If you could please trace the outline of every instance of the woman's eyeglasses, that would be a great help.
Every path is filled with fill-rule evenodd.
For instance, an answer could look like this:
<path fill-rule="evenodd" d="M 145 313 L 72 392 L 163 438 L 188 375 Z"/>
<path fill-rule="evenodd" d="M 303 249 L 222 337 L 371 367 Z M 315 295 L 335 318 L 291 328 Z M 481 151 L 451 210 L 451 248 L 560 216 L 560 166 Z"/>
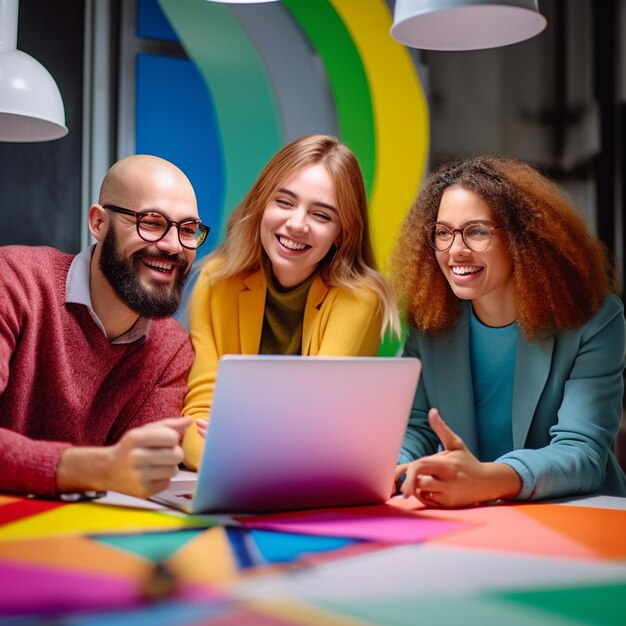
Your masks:
<path fill-rule="evenodd" d="M 200 220 L 189 220 L 178 222 L 170 220 L 158 211 L 152 209 L 138 212 L 118 206 L 106 204 L 102 207 L 116 213 L 130 216 L 136 219 L 137 233 L 144 241 L 154 243 L 164 238 L 172 226 L 176 226 L 180 245 L 187 249 L 196 249 L 204 243 L 211 228 L 202 224 Z"/>
<path fill-rule="evenodd" d="M 493 230 L 503 228 L 500 226 L 493 226 L 489 223 L 478 221 L 472 221 L 467 223 L 460 228 L 455 229 L 451 228 L 445 224 L 438 222 L 432 223 L 427 226 L 428 241 L 431 246 L 437 251 L 443 252 L 449 250 L 453 244 L 456 235 L 460 234 L 463 241 L 466 247 L 473 251 L 479 252 L 487 249 L 491 243 Z"/>

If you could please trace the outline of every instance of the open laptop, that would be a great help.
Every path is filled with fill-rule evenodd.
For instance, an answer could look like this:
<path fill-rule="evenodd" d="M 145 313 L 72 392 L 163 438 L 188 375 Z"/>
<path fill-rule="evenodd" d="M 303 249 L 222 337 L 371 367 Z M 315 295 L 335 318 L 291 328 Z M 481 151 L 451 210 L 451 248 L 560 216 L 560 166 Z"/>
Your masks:
<path fill-rule="evenodd" d="M 227 355 L 220 360 L 211 417 L 202 460 L 195 485 L 175 482 L 151 499 L 193 513 L 222 512 L 252 512 L 378 503 L 389 499 L 398 455 L 401 446 L 421 369 L 421 361 L 413 358 L 264 356 Z"/>

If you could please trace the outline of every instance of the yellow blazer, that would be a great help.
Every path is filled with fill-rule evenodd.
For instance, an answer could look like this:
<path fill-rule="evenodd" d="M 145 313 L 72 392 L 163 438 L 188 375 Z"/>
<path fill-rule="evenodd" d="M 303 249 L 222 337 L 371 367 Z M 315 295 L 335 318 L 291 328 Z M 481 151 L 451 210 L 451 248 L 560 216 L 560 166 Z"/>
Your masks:
<path fill-rule="evenodd" d="M 219 358 L 225 354 L 258 354 L 261 339 L 267 286 L 263 271 L 259 270 L 247 276 L 236 276 L 214 283 L 209 282 L 214 261 L 204 267 L 194 287 L 190 300 L 189 323 L 195 358 L 188 379 L 189 390 L 184 403 L 183 415 L 207 418 L 211 407 Z M 301 354 L 307 356 L 371 356 L 377 354 L 382 323 L 382 310 L 378 295 L 371 291 L 353 292 L 345 288 L 328 286 L 319 275 L 311 285 L 305 305 Z M 198 469 L 204 442 L 193 425 L 186 432 L 183 441 L 186 466 L 191 469 Z"/>

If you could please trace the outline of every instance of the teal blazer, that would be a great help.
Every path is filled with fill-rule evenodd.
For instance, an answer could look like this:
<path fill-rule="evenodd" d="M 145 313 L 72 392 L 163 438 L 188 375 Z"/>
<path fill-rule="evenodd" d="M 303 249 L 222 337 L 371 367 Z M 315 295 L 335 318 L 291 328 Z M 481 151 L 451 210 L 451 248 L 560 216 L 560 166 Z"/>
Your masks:
<path fill-rule="evenodd" d="M 597 492 L 626 497 L 626 478 L 613 453 L 613 446 L 620 425 L 622 404 L 625 343 L 624 305 L 611 293 L 593 318 L 576 330 L 560 332 L 543 342 L 528 342 L 518 329 L 512 413 L 513 450 L 496 460 L 511 465 L 520 475 L 524 484 L 517 499 L 536 499 Z M 472 453 L 478 456 L 478 441 L 475 420 L 469 337 L 470 302 L 463 302 L 460 320 L 451 332 L 439 336 L 426 335 L 411 327 L 403 355 L 421 358 L 423 367 L 400 457 L 414 459 L 438 451 L 439 440 L 429 426 L 427 416 L 429 408 L 438 408 L 444 420 L 463 440 Z"/>

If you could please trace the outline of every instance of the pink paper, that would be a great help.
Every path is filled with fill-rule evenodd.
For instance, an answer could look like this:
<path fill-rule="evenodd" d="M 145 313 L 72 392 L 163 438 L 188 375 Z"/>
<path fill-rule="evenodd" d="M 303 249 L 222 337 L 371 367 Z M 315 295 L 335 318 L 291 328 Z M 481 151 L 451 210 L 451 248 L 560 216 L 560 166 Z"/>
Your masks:
<path fill-rule="evenodd" d="M 140 581 L 84 572 L 72 571 L 29 564 L 0 562 L 0 615 L 48 615 L 63 614 L 80 611 L 116 610 L 134 608 L 145 605 L 146 601 L 141 592 Z M 219 598 L 221 594 L 214 594 L 206 589 L 201 589 L 196 585 L 184 585 L 176 595 L 177 598 L 194 599 L 208 599 Z"/>
<path fill-rule="evenodd" d="M 467 523 L 452 521 L 442 521 L 421 517 L 419 513 L 406 511 L 386 505 L 367 506 L 321 509 L 241 517 L 236 518 L 243 526 L 250 528 L 325 536 L 341 537 L 390 543 L 417 543 L 441 534 L 457 531 L 468 527 Z"/>
<path fill-rule="evenodd" d="M 6 615 L 30 613 L 37 614 L 43 613 L 52 614 L 83 610 L 98 610 L 134 607 L 142 603 L 137 583 L 131 580 L 62 570 L 15 563 L 0 563 L 0 585 L 2 589 L 0 596 L 0 614 Z"/>

